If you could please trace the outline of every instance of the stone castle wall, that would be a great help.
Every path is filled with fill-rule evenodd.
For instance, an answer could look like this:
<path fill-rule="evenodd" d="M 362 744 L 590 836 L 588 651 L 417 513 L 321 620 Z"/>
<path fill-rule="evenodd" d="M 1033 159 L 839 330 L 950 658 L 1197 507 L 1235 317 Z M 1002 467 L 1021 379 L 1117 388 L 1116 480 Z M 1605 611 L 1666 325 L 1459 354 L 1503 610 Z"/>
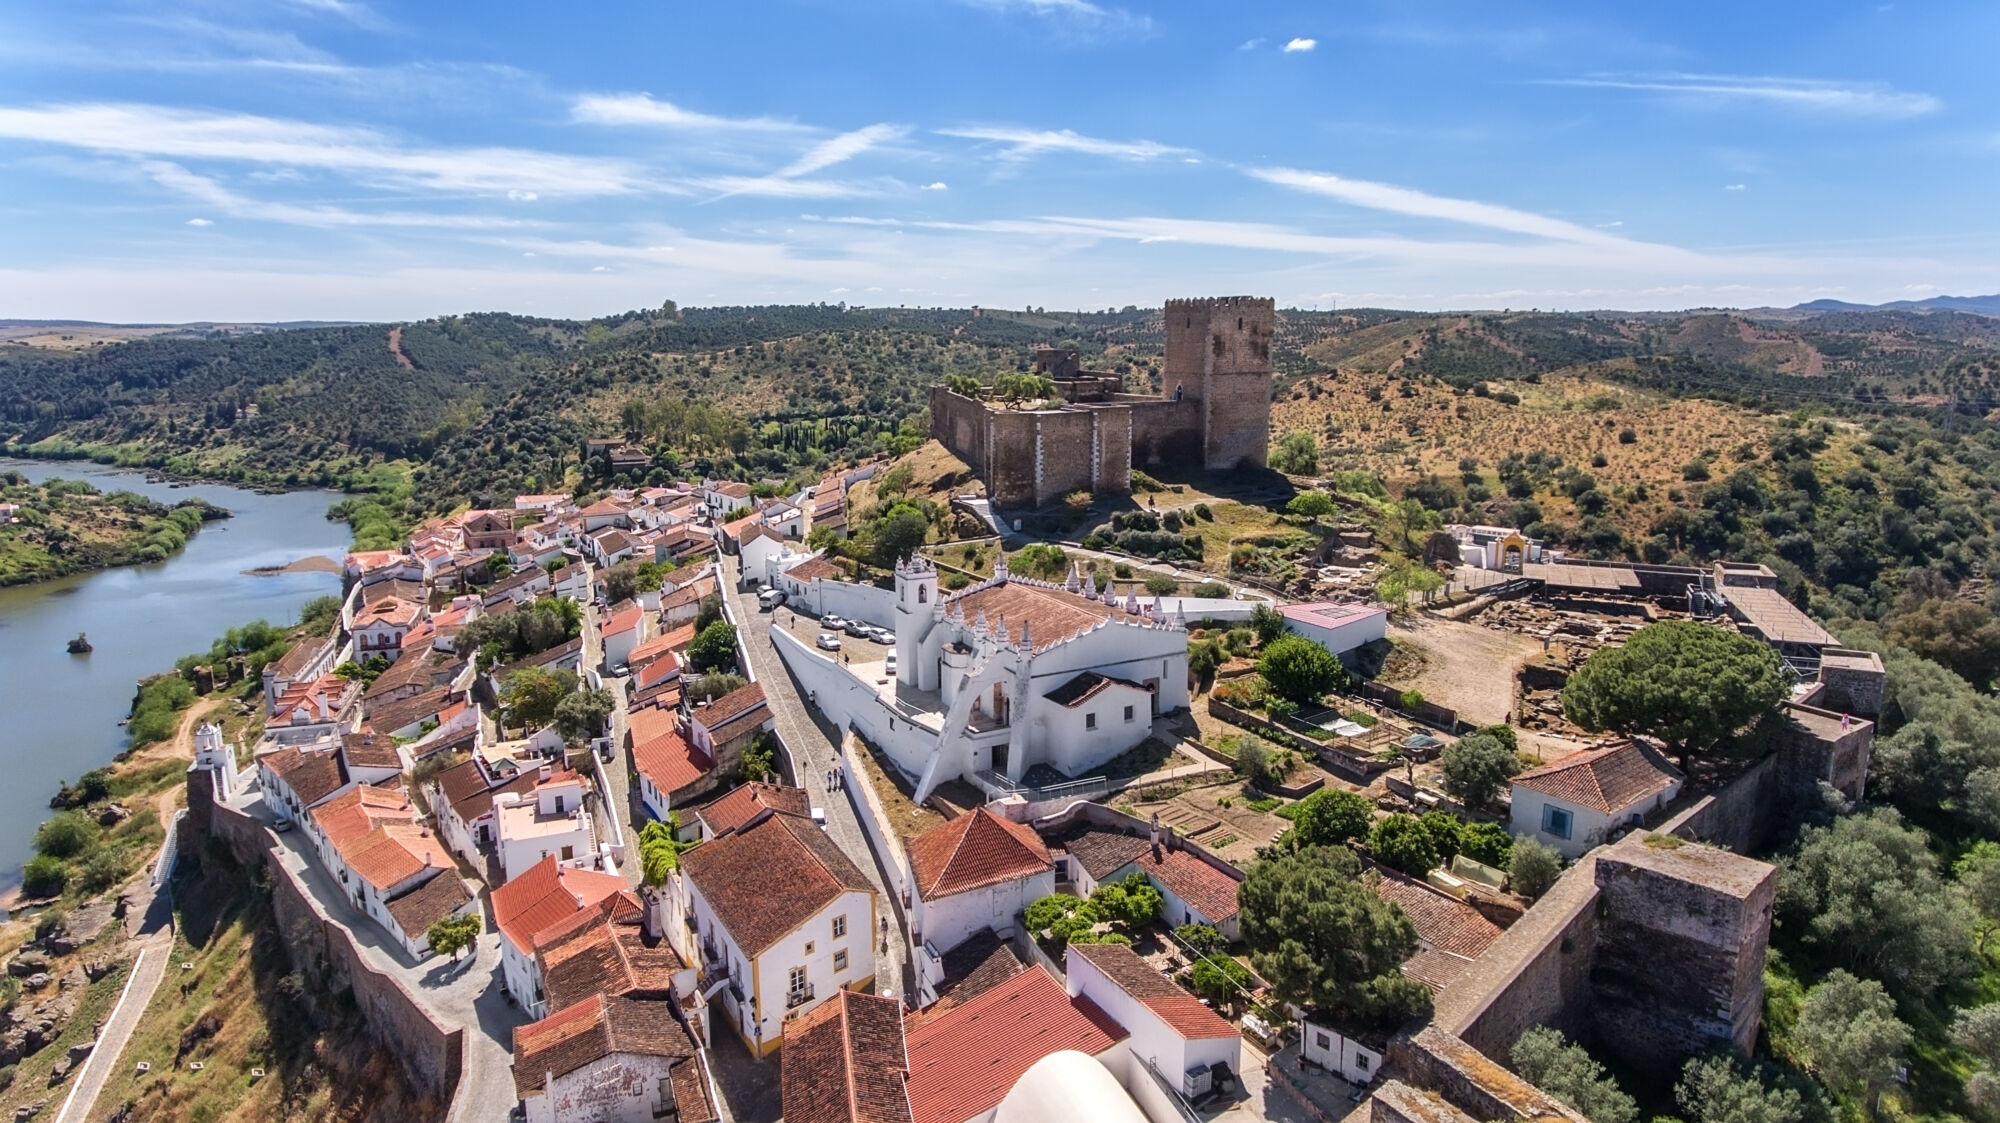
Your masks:
<path fill-rule="evenodd" d="M 1196 452 L 1202 445 L 1202 410 L 1199 401 L 1184 396 L 1182 401 L 1154 400 L 1134 403 L 1131 410 L 1130 464 L 1141 467 L 1165 464 L 1196 462 Z"/>

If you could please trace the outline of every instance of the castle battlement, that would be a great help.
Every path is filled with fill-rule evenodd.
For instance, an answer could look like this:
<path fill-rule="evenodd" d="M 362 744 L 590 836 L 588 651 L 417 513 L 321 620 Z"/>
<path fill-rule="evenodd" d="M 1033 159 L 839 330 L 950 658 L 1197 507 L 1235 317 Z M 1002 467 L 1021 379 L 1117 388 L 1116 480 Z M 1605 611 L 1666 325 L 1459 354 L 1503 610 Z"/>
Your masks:
<path fill-rule="evenodd" d="M 1166 312 L 1185 311 L 1199 311 L 1209 309 L 1274 308 L 1274 298 L 1247 296 L 1227 296 L 1223 297 L 1189 298 L 1177 298 L 1166 300 L 1165 307 Z"/>

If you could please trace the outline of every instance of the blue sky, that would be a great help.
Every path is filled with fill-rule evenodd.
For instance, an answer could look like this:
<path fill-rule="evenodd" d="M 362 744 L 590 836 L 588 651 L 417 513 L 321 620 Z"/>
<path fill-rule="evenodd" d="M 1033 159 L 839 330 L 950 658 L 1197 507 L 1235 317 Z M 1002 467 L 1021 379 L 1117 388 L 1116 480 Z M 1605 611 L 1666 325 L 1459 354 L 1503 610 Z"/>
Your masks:
<path fill-rule="evenodd" d="M 803 302 L 1099 308 L 1220 292 L 1270 294 L 1286 305 L 1433 308 L 1670 308 L 1786 304 L 1823 295 L 1869 301 L 1999 290 L 2000 3 L 1929 3 L 1161 3 L 1115 0 L 875 0 L 551 5 L 321 0 L 170 4 L 78 1 L 0 11 L 0 317 L 124 320 L 406 319 L 474 309 L 580 317 L 660 304 Z"/>

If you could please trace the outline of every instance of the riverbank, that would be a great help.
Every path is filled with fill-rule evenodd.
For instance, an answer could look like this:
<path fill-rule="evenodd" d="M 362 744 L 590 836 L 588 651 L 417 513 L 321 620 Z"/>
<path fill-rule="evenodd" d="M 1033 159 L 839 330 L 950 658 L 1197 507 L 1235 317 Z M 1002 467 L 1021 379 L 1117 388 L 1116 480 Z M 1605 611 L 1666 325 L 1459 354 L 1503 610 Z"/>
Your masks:
<path fill-rule="evenodd" d="M 322 555 L 316 555 L 298 559 L 283 565 L 258 567 L 241 571 L 247 576 L 274 576 L 292 573 L 321 573 L 340 574 L 344 572 L 342 564 L 330 557 Z"/>
<path fill-rule="evenodd" d="M 180 553 L 203 525 L 231 517 L 230 511 L 194 497 L 170 504 L 123 490 L 105 492 L 86 480 L 56 479 L 32 482 L 18 472 L 0 472 L 0 586 L 22 585 L 120 566 L 162 562 Z"/>

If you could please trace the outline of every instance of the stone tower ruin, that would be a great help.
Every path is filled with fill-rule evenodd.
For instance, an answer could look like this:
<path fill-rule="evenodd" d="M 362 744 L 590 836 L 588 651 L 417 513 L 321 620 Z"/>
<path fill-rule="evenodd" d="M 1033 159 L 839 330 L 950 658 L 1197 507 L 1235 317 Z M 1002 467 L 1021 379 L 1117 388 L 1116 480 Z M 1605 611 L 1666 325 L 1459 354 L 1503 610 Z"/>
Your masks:
<path fill-rule="evenodd" d="M 1271 348 L 1276 320 L 1273 299 L 1239 296 L 1233 297 L 1169 300 L 1165 307 L 1166 359 L 1163 371 L 1163 388 L 1170 399 L 1177 393 L 1199 402 L 1203 468 L 1226 471 L 1246 463 L 1262 466 L 1267 462 L 1272 379 Z"/>

